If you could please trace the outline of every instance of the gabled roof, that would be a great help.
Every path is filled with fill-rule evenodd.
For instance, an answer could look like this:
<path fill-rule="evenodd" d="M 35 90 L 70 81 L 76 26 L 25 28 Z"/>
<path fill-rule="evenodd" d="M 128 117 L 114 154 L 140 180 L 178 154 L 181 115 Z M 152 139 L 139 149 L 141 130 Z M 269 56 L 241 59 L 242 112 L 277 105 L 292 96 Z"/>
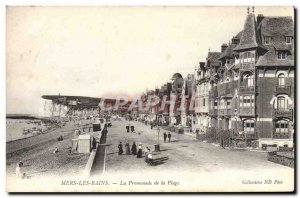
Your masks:
<path fill-rule="evenodd" d="M 233 42 L 226 48 L 227 49 L 223 52 L 222 52 L 219 58 L 220 59 L 227 57 L 232 57 L 232 56 L 235 52 L 233 51 L 236 46 L 237 48 L 238 44 Z M 233 37 L 232 41 L 234 39 L 240 39 L 242 34 L 242 31 L 240 32 L 234 37 Z"/>
<path fill-rule="evenodd" d="M 287 44 L 285 38 L 287 36 L 294 36 L 294 23 L 292 17 L 264 17 L 258 26 L 258 29 L 261 34 L 261 37 L 268 36 L 272 37 L 272 40 L 270 44 L 264 46 L 267 51 L 264 55 L 260 56 L 255 66 L 294 66 L 294 44 Z M 288 52 L 287 59 L 282 60 L 278 59 L 278 52 L 283 50 Z"/>
<path fill-rule="evenodd" d="M 209 67 L 214 66 L 212 67 L 219 66 L 219 62 L 218 60 L 221 54 L 220 52 L 209 52 L 206 60 L 207 60 L 205 64 L 205 67 Z"/>

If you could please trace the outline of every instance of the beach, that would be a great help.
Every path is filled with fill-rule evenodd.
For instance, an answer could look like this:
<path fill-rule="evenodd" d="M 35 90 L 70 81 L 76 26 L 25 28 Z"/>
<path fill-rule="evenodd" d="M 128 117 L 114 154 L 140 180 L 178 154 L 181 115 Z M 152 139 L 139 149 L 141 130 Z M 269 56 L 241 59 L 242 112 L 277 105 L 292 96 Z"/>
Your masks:
<path fill-rule="evenodd" d="M 46 133 L 9 142 L 6 143 L 6 160 L 7 176 L 14 176 L 16 166 L 19 161 L 23 161 L 24 165 L 21 170 L 32 177 L 38 176 L 47 175 L 67 175 L 79 172 L 84 169 L 86 162 L 90 154 L 70 153 L 69 149 L 72 145 L 72 140 L 74 137 L 74 130 L 79 128 L 83 125 L 89 124 L 89 121 L 81 121 L 79 122 L 68 122 L 60 128 L 54 129 Z M 55 154 L 52 153 L 57 146 L 59 152 Z M 61 136 L 63 137 L 63 141 L 56 140 Z"/>

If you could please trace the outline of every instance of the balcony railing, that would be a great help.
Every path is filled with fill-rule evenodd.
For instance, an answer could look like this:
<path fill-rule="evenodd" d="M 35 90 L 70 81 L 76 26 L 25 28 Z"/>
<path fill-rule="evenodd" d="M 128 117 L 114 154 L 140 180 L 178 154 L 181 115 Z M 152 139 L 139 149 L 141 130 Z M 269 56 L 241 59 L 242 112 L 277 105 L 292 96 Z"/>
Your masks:
<path fill-rule="evenodd" d="M 285 109 L 273 109 L 273 115 L 272 115 L 274 119 L 281 118 L 287 118 L 292 120 L 293 116 L 293 109 L 289 108 Z"/>
<path fill-rule="evenodd" d="M 254 116 L 255 115 L 255 111 L 254 107 L 250 108 L 240 108 L 239 111 L 239 115 L 242 116 Z"/>
<path fill-rule="evenodd" d="M 219 109 L 218 113 L 220 117 L 221 116 L 228 116 L 232 115 L 232 109 Z"/>
<path fill-rule="evenodd" d="M 252 132 L 240 131 L 239 132 L 235 131 L 231 131 L 231 136 L 232 138 L 243 139 L 257 139 L 258 137 L 256 132 Z"/>
<path fill-rule="evenodd" d="M 216 109 L 209 109 L 209 114 L 213 116 L 217 116 L 218 114 L 218 110 Z"/>
<path fill-rule="evenodd" d="M 291 86 L 289 85 L 276 85 L 274 91 L 274 93 L 275 95 L 280 94 L 286 94 L 290 96 L 291 94 Z"/>
<path fill-rule="evenodd" d="M 239 92 L 242 93 L 254 93 L 255 91 L 255 87 L 253 86 L 240 86 L 239 88 Z"/>
<path fill-rule="evenodd" d="M 273 136 L 274 139 L 290 139 L 291 136 L 290 133 L 286 132 L 284 133 L 274 133 Z"/>

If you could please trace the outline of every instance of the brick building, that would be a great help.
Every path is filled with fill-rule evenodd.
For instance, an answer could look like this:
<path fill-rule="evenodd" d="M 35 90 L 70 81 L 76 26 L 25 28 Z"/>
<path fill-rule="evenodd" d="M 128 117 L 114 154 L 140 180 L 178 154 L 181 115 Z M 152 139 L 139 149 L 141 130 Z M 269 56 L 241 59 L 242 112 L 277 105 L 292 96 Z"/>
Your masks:
<path fill-rule="evenodd" d="M 209 68 L 210 72 L 210 81 L 211 89 L 209 93 L 209 115 L 211 119 L 209 129 L 209 133 L 214 135 L 215 141 L 222 143 L 243 144 L 247 146 L 261 147 L 265 147 L 269 145 L 278 146 L 293 146 L 294 116 L 294 26 L 292 17 L 265 17 L 259 14 L 256 20 L 254 13 L 248 13 L 245 22 L 243 30 L 238 34 L 234 36 L 228 46 L 222 45 L 219 60 L 219 65 Z"/>

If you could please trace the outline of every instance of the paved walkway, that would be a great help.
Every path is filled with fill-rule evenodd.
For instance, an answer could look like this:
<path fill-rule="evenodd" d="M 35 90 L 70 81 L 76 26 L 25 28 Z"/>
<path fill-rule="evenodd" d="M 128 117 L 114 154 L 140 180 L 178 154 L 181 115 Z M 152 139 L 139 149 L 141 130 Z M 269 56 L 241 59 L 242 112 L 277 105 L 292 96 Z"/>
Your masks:
<path fill-rule="evenodd" d="M 235 171 L 256 171 L 257 173 L 262 172 L 265 170 L 272 171 L 293 171 L 293 169 L 267 161 L 267 153 L 244 151 L 225 149 L 219 147 L 211 144 L 198 141 L 193 137 L 175 133 L 171 133 L 172 135 L 171 142 L 163 143 L 163 134 L 164 130 L 160 130 L 160 142 L 161 152 L 157 153 L 154 157 L 159 158 L 169 157 L 167 160 L 162 160 L 161 163 L 155 166 L 147 166 L 143 159 L 139 159 L 131 155 L 118 155 L 118 144 L 121 140 L 124 146 L 127 140 L 129 142 L 131 147 L 133 141 L 135 141 L 137 145 L 142 142 L 143 146 L 143 150 L 147 146 L 154 150 L 154 146 L 157 142 L 157 130 L 151 130 L 149 125 L 146 126 L 139 122 L 130 122 L 135 125 L 136 133 L 126 133 L 125 126 L 129 123 L 126 121 L 115 121 L 109 131 L 107 139 L 107 144 L 112 144 L 107 147 L 106 166 L 106 173 L 127 172 L 142 172 L 146 170 L 173 171 L 183 170 L 186 171 L 196 172 Z"/>

